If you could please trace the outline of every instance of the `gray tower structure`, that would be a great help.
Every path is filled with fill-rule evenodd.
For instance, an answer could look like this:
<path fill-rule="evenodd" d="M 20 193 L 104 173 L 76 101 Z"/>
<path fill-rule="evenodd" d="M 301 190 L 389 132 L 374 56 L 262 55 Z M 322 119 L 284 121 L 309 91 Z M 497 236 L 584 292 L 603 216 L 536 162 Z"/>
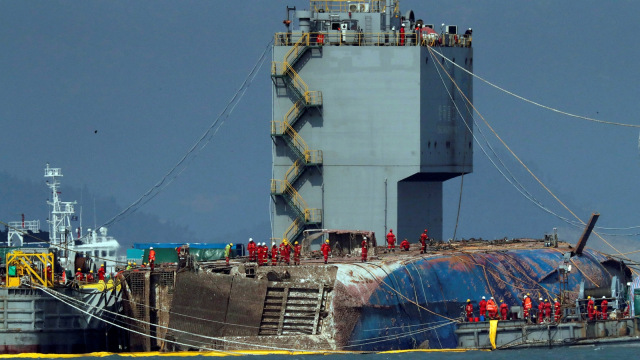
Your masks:
<path fill-rule="evenodd" d="M 432 48 L 471 72 L 473 57 L 470 33 L 459 35 L 456 26 L 442 26 L 439 32 L 414 17 L 413 11 L 401 13 L 397 0 L 337 1 L 310 1 L 310 9 L 294 11 L 298 29 L 292 29 L 286 20 L 287 32 L 275 34 L 271 74 L 273 82 L 271 135 L 273 142 L 272 190 L 272 236 L 275 241 L 298 239 L 304 230 L 309 228 L 368 230 L 377 232 L 379 246 L 385 233 L 392 229 L 399 239 L 417 240 L 424 229 L 428 227 L 430 238 L 443 239 L 442 192 L 444 181 L 472 171 L 472 109 L 457 88 L 472 101 L 472 77 L 428 51 Z M 414 29 L 416 24 L 422 26 L 419 35 Z"/>

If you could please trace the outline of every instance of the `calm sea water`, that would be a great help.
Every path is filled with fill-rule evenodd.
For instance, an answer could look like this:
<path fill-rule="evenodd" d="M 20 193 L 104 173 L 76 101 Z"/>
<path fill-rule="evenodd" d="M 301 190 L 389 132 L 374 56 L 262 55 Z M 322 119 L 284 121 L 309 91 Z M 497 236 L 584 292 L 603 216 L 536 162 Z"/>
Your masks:
<path fill-rule="evenodd" d="M 540 349 L 503 350 L 490 352 L 484 351 L 471 351 L 460 353 L 449 353 L 435 352 L 429 353 L 421 352 L 389 354 L 370 354 L 302 355 L 264 355 L 234 356 L 233 359 L 242 360 L 248 359 L 257 360 L 281 360 L 285 359 L 296 360 L 311 360 L 320 357 L 324 360 L 344 360 L 358 358 L 365 360 L 435 360 L 441 359 L 450 360 L 462 359 L 467 360 L 480 359 L 503 360 L 546 360 L 555 359 L 572 360 L 595 359 L 601 360 L 606 359 L 640 359 L 640 344 L 634 345 L 616 345 L 590 346 Z M 187 359 L 200 360 L 221 359 L 221 357 L 210 356 L 190 356 L 186 357 L 170 356 L 161 356 L 135 357 L 114 355 L 106 357 L 80 357 L 74 359 L 107 359 L 111 360 L 142 359 L 183 360 Z"/>

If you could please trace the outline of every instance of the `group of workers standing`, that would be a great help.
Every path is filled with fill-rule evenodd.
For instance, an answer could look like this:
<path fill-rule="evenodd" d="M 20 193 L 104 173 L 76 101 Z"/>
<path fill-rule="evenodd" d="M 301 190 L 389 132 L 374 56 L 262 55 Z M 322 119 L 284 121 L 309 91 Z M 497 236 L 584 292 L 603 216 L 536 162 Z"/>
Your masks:
<path fill-rule="evenodd" d="M 104 265 L 101 265 L 97 273 L 97 280 L 94 276 L 93 270 L 90 270 L 86 275 L 83 273 L 81 268 L 78 268 L 76 273 L 75 276 L 75 280 L 79 282 L 94 283 L 98 281 L 105 281 L 105 275 L 106 271 Z M 49 268 L 46 270 L 49 271 Z"/>
<path fill-rule="evenodd" d="M 389 251 L 395 251 L 396 237 L 394 233 L 393 234 L 393 229 L 390 229 L 388 234 L 386 235 L 387 247 Z M 426 253 L 427 245 L 430 240 L 429 236 L 427 234 L 428 230 L 426 228 L 421 235 L 419 240 L 421 245 L 421 254 Z M 399 248 L 405 251 L 409 251 L 410 247 L 409 241 L 406 238 L 400 243 Z"/>
<path fill-rule="evenodd" d="M 501 299 L 498 305 L 493 296 L 487 301 L 484 295 L 478 303 L 478 309 L 479 317 L 474 317 L 474 307 L 470 299 L 467 299 L 467 303 L 465 307 L 466 317 L 468 322 L 491 320 L 509 320 L 509 306 Z M 553 304 L 547 299 L 539 298 L 539 303 L 537 307 L 537 322 L 541 323 L 544 321 L 551 322 L 552 310 L 554 316 L 553 321 L 557 323 L 560 321 L 562 312 L 560 303 L 558 299 L 554 299 L 555 303 Z M 529 322 L 532 322 L 533 310 L 533 303 L 531 298 L 528 294 L 523 297 L 522 305 L 523 311 L 523 318 Z"/>
<path fill-rule="evenodd" d="M 533 300 L 529 294 L 525 294 L 522 301 L 523 317 L 527 322 L 536 322 L 540 324 L 544 322 L 551 322 L 560 323 L 562 316 L 562 309 L 561 304 L 556 297 L 553 303 L 547 299 L 539 298 L 537 306 L 534 305 Z M 492 319 L 507 320 L 509 311 L 507 304 L 502 300 L 500 300 L 500 306 L 496 304 L 495 299 L 492 297 L 487 301 L 483 295 L 478 304 L 479 318 L 474 317 L 474 307 L 469 298 L 465 307 L 466 317 L 468 322 L 481 321 L 488 319 Z M 588 320 L 606 320 L 608 317 L 608 302 L 604 296 L 600 302 L 600 310 L 593 299 L 590 295 L 587 299 L 586 311 Z"/>
<path fill-rule="evenodd" d="M 301 247 L 296 240 L 293 245 L 285 239 L 278 247 L 274 241 L 270 250 L 269 249 L 265 242 L 259 243 L 255 243 L 251 237 L 247 247 L 249 254 L 249 262 L 257 262 L 258 266 L 267 266 L 269 262 L 269 256 L 271 259 L 271 265 L 276 266 L 279 262 L 290 266 L 291 254 L 293 251 L 293 265 L 300 265 L 300 259 Z M 228 254 L 224 254 L 227 256 L 227 265 L 228 263 Z M 326 262 L 326 256 L 325 258 L 325 264 Z"/>

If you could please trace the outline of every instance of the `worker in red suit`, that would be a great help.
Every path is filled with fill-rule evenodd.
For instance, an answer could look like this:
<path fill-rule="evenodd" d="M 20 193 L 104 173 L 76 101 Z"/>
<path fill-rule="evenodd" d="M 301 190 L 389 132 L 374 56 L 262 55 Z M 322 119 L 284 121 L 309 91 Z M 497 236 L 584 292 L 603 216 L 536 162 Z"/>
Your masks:
<path fill-rule="evenodd" d="M 151 271 L 154 271 L 154 267 L 156 258 L 156 254 L 154 249 L 152 248 L 154 247 L 150 247 L 148 258 L 148 261 L 150 265 Z"/>
<path fill-rule="evenodd" d="M 363 236 L 363 240 L 361 244 L 361 262 L 365 262 L 367 261 L 368 249 L 368 245 L 367 238 Z"/>
<path fill-rule="evenodd" d="M 489 319 L 496 319 L 497 315 L 498 309 L 497 305 L 494 299 L 494 297 L 492 297 L 487 301 L 486 308 L 487 313 Z"/>
<path fill-rule="evenodd" d="M 481 300 L 479 303 L 479 311 L 480 311 L 479 315 L 481 318 L 481 320 L 484 320 L 484 318 L 486 315 L 487 305 L 487 301 L 485 300 L 485 296 L 482 296 Z"/>
<path fill-rule="evenodd" d="M 52 268 L 50 264 L 46 266 L 46 280 L 49 281 L 53 281 L 53 279 Z"/>
<path fill-rule="evenodd" d="M 399 32 L 400 34 L 400 46 L 404 46 L 405 44 L 405 31 L 404 26 L 403 24 L 400 28 Z"/>
<path fill-rule="evenodd" d="M 300 265 L 300 261 L 301 247 L 298 243 L 297 240 L 294 244 L 294 265 Z"/>
<path fill-rule="evenodd" d="M 506 303 L 502 300 L 500 300 L 500 308 L 501 320 L 507 320 L 508 311 L 508 307 Z"/>
<path fill-rule="evenodd" d="M 281 250 L 281 255 L 283 258 L 284 262 L 286 265 L 290 265 L 290 245 L 287 240 L 283 240 L 284 246 Z"/>
<path fill-rule="evenodd" d="M 262 243 L 263 257 L 263 265 L 268 265 L 269 249 L 265 242 Z"/>
<path fill-rule="evenodd" d="M 400 248 L 405 251 L 409 251 L 410 245 L 410 244 L 406 238 L 400 243 Z"/>
<path fill-rule="evenodd" d="M 473 320 L 473 306 L 470 299 L 467 299 L 467 302 L 465 308 L 467 320 L 468 322 L 472 322 Z"/>
<path fill-rule="evenodd" d="M 249 254 L 249 261 L 256 261 L 256 244 L 254 243 L 252 238 L 250 238 L 247 247 Z"/>
<path fill-rule="evenodd" d="M 587 309 L 588 320 L 594 320 L 595 314 L 594 306 L 595 306 L 593 299 L 592 300 L 591 296 L 588 296 Z"/>
<path fill-rule="evenodd" d="M 276 242 L 272 243 L 271 253 L 272 261 L 271 259 L 272 266 L 276 266 L 277 265 L 278 257 L 278 249 L 275 243 Z"/>
<path fill-rule="evenodd" d="M 264 257 L 264 250 L 262 244 L 259 244 L 256 248 L 257 256 L 257 260 L 258 266 L 260 266 L 264 265 L 263 261 Z"/>
<path fill-rule="evenodd" d="M 531 299 L 528 294 L 526 295 L 524 295 L 522 306 L 523 306 L 524 318 L 525 319 L 528 321 L 530 319 L 530 315 L 532 306 L 532 302 Z"/>
<path fill-rule="evenodd" d="M 278 252 L 280 256 L 278 260 L 279 260 L 280 263 L 284 261 L 284 255 L 286 244 L 286 239 L 284 239 L 280 244 L 278 247 Z"/>
<path fill-rule="evenodd" d="M 554 311 L 555 311 L 554 316 L 554 320 L 557 324 L 558 323 L 560 322 L 561 314 L 561 305 L 557 298 L 555 300 L 554 307 Z"/>
<path fill-rule="evenodd" d="M 544 314 L 544 306 L 543 298 L 541 297 L 539 298 L 538 311 L 538 323 L 542 323 L 543 322 Z"/>
<path fill-rule="evenodd" d="M 95 282 L 95 279 L 93 275 L 93 270 L 89 270 L 91 271 L 87 274 L 86 280 L 88 283 L 92 283 Z"/>
<path fill-rule="evenodd" d="M 608 314 L 607 315 L 608 306 L 608 302 L 605 298 L 605 296 L 603 296 L 602 299 L 603 299 L 601 302 L 601 308 L 602 318 L 603 320 L 607 320 Z"/>
<path fill-rule="evenodd" d="M 322 246 L 321 245 L 321 250 L 323 254 L 324 259 L 324 263 L 327 264 L 328 260 L 328 256 L 331 250 L 329 244 L 329 240 L 328 238 Z"/>
<path fill-rule="evenodd" d="M 545 320 L 549 322 L 550 322 L 551 316 L 551 302 L 546 299 L 545 300 L 544 304 L 544 308 Z"/>
<path fill-rule="evenodd" d="M 429 238 L 427 234 L 427 229 L 425 229 L 423 233 L 422 233 L 420 237 L 421 249 L 421 254 L 422 254 L 426 253 L 426 249 L 427 243 L 429 240 Z"/>
<path fill-rule="evenodd" d="M 81 268 L 78 268 L 76 273 L 75 275 L 75 279 L 78 281 L 84 281 L 84 276 L 81 270 Z"/>
<path fill-rule="evenodd" d="M 102 264 L 99 269 L 98 272 L 98 280 L 100 281 L 104 281 L 105 279 L 105 275 L 106 271 L 104 265 L 105 264 Z"/>
<path fill-rule="evenodd" d="M 388 249 L 390 249 L 394 251 L 395 249 L 396 236 L 393 234 L 393 230 L 391 228 L 389 232 L 386 236 L 387 241 L 388 245 Z"/>

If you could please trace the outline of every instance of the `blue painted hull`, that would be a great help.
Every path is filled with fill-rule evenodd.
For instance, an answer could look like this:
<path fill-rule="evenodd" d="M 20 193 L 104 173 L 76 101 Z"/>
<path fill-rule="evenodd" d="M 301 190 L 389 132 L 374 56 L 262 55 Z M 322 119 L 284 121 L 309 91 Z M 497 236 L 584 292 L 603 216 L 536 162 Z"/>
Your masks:
<path fill-rule="evenodd" d="M 544 298 L 552 300 L 559 292 L 557 268 L 562 261 L 562 251 L 551 248 L 470 253 L 454 252 L 447 255 L 406 257 L 362 264 L 339 264 L 336 278 L 335 297 L 332 306 L 333 318 L 326 320 L 336 330 L 335 337 L 337 347 L 347 350 L 373 351 L 395 349 L 409 349 L 427 346 L 431 348 L 456 348 L 455 321 L 460 318 L 467 299 L 471 299 L 477 314 L 477 304 L 482 296 L 503 300 L 509 305 L 520 305 L 522 295 L 529 293 L 533 299 Z M 582 281 L 589 287 L 610 287 L 612 276 L 622 273 L 614 268 L 606 268 L 602 263 L 609 258 L 588 249 L 582 256 L 572 258 L 573 270 L 569 277 L 569 289 L 577 291 Z"/>

